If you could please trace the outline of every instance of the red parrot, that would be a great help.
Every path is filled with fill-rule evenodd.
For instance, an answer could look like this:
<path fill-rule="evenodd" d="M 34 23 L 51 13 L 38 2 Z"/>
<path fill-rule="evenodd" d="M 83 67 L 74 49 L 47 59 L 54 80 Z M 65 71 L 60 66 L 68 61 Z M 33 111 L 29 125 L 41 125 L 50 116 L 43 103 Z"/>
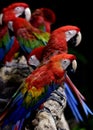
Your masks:
<path fill-rule="evenodd" d="M 44 31 L 50 32 L 51 28 L 51 26 L 55 21 L 56 17 L 54 13 L 51 9 L 45 8 L 36 9 L 32 15 L 32 18 L 31 15 L 30 10 L 28 5 L 24 3 L 14 3 L 10 5 L 2 10 L 1 19 L 1 21 L 0 19 L 1 23 L 7 23 L 9 21 L 10 17 L 13 17 L 11 16 L 14 12 L 15 17 L 23 17 L 24 14 L 25 18 L 25 19 L 29 21 L 31 17 L 31 22 L 33 26 L 38 27 L 38 28 Z M 11 61 L 13 58 L 16 52 L 18 52 L 20 50 L 20 46 L 16 38 L 14 38 L 14 43 L 11 48 L 8 52 L 6 56 L 5 54 L 4 61 L 5 64 L 6 62 L 7 61 Z M 12 24 L 10 21 L 9 28 L 11 28 Z M 43 28 L 41 29 L 41 25 Z M 12 34 L 14 35 L 13 32 Z M 10 33 L 10 30 L 9 31 Z"/>
<path fill-rule="evenodd" d="M 2 13 L 0 15 L 0 31 L 1 29 L 0 34 L 0 51 L 2 55 L 0 55 L 0 62 L 5 64 L 7 60 L 8 61 L 11 61 L 13 58 L 16 52 L 19 50 L 20 46 L 17 40 L 13 34 L 12 32 L 11 34 L 7 24 L 11 15 L 12 15 L 13 12 L 15 16 L 16 17 L 23 16 L 23 14 L 26 19 L 27 20 L 29 21 L 31 17 L 31 12 L 29 6 L 25 3 L 14 3 L 10 5 L 2 10 Z"/>
<path fill-rule="evenodd" d="M 68 47 L 70 43 L 74 44 L 74 46 L 77 46 L 81 41 L 81 33 L 79 28 L 75 26 L 68 25 L 66 26 L 60 27 L 52 32 L 50 36 L 50 38 L 46 46 L 44 47 L 37 48 L 32 51 L 31 55 L 29 55 L 29 60 L 30 64 L 33 64 L 33 59 L 34 59 L 34 66 L 37 61 L 35 61 L 36 58 L 37 60 L 38 58 L 39 62 L 43 63 L 47 63 L 51 56 L 52 57 L 54 55 L 58 54 L 62 53 L 61 54 L 65 52 L 66 53 L 68 53 Z M 88 117 L 89 112 L 91 114 L 93 114 L 92 112 L 87 105 L 86 105 L 84 96 L 80 93 L 67 74 L 66 73 L 65 80 L 65 84 L 64 82 L 65 88 L 65 90 L 67 98 L 68 103 L 77 121 L 83 121 L 83 119 L 78 109 L 78 103 L 74 97 L 73 93 L 74 91 L 74 94 L 78 97 L 79 101 L 80 102 L 82 107 L 83 107 L 85 113 Z"/>
<path fill-rule="evenodd" d="M 69 42 L 74 43 L 74 44 L 76 43 L 80 43 L 81 39 L 80 29 L 75 26 L 63 26 L 65 27 L 61 27 L 55 30 L 51 33 L 50 40 L 49 39 L 48 45 L 38 48 L 37 48 L 38 46 L 35 47 L 34 50 L 32 48 L 29 52 L 29 44 L 28 47 L 26 45 L 28 44 L 20 44 L 22 45 L 21 48 L 22 48 L 25 53 L 26 51 L 26 56 L 29 64 L 31 65 L 31 64 L 36 66 L 39 65 L 40 62 L 45 63 L 43 62 L 47 62 L 48 59 L 52 56 L 56 54 L 62 53 L 64 52 L 68 53 L 68 48 Z M 73 87 L 72 86 L 74 86 L 73 84 L 70 87 L 74 89 L 83 107 L 86 114 L 87 116 L 88 114 L 88 112 L 92 114 L 92 113 L 85 103 L 83 102 L 84 98 L 80 93 L 75 87 Z M 76 113 L 75 117 L 80 119 L 81 121 L 82 119 L 82 118 L 78 111 L 78 110 L 74 104 L 73 108 L 74 106 Z M 21 30 L 22 34 L 21 36 L 25 38 L 27 42 L 27 40 L 26 37 L 24 37 L 26 33 L 25 34 L 24 30 Z M 66 84 L 69 81 L 68 85 L 69 84 L 71 85 L 71 84 L 72 83 L 69 79 L 68 81 L 68 75 L 66 75 L 66 81 L 67 79 Z M 12 26 L 17 26 L 17 25 L 17 23 L 19 23 L 20 20 L 17 19 L 17 22 L 16 24 L 15 20 L 13 20 L 13 21 L 15 25 Z M 25 43 L 25 40 L 24 40 L 17 38 L 23 43 Z M 16 27 L 13 27 L 15 31 L 16 33 Z M 68 91 L 69 91 L 66 85 L 65 85 Z M 72 103 L 73 103 L 73 99 L 72 101 L 69 102 Z M 26 22 L 25 22 L 25 23 L 29 24 Z M 19 38 L 18 34 L 17 35 Z M 23 24 L 19 24 L 21 25 Z M 75 44 L 77 45 L 79 44 L 77 44 Z M 27 53 L 28 52 L 30 53 Z"/>
<path fill-rule="evenodd" d="M 66 71 L 66 70 L 70 64 L 74 64 L 76 57 L 75 56 L 71 54 L 64 53 L 62 54 L 56 55 L 50 58 L 50 59 L 47 64 L 43 64 L 39 67 L 34 70 L 24 81 L 20 86 L 16 92 L 15 92 L 10 101 L 7 105 L 5 109 L 0 114 L 0 124 L 1 128 L 4 127 L 6 127 L 8 125 L 12 125 L 12 130 L 16 129 L 21 130 L 22 125 L 25 119 L 29 117 L 32 113 L 35 110 L 46 100 L 55 89 L 59 87 L 60 83 L 62 83 L 63 80 L 64 82 L 64 78 Z M 53 85 L 56 84 L 58 85 Z"/>
<path fill-rule="evenodd" d="M 55 30 L 51 33 L 51 36 L 48 43 L 47 44 L 44 48 L 42 55 L 42 59 L 40 60 L 44 63 L 46 63 L 50 58 L 51 57 L 57 54 L 58 54 L 62 53 L 61 54 L 65 52 L 65 53 L 69 53 L 68 51 L 68 47 L 70 43 L 74 44 L 74 46 L 77 46 L 81 41 L 81 33 L 79 28 L 75 26 L 65 26 L 61 27 Z M 86 115 L 88 116 L 89 112 L 92 116 L 93 115 L 92 111 L 89 108 L 85 102 L 85 98 L 84 97 L 79 91 L 73 83 L 69 77 L 67 73 L 65 76 L 65 83 L 64 81 L 65 90 L 67 98 L 67 101 L 77 121 L 83 121 L 83 119 L 78 109 L 78 100 L 77 102 L 73 94 L 74 93 L 77 97 L 83 108 Z"/>
<path fill-rule="evenodd" d="M 31 11 L 29 5 L 23 2 L 15 2 L 17 3 L 13 3 L 3 9 L 2 12 L 1 16 L 3 17 L 4 16 L 2 15 L 6 16 L 6 20 L 3 21 L 6 22 L 7 22 L 8 18 L 10 15 L 4 15 L 6 12 L 10 12 L 11 15 L 11 12 L 13 12 L 16 18 L 17 17 L 21 17 L 19 16 L 23 17 L 24 15 L 24 18 L 28 21 L 30 21 L 31 17 Z"/>
<path fill-rule="evenodd" d="M 15 15 L 14 18 L 11 14 L 11 17 L 9 21 L 12 21 L 13 23 L 12 22 L 12 27 L 14 34 L 20 45 L 20 47 L 23 51 L 23 53 L 28 61 L 28 57 L 31 52 L 36 48 L 41 46 L 45 46 L 47 43 L 49 39 L 50 35 L 50 33 L 42 31 L 38 29 L 33 26 L 26 20 L 22 18 L 15 18 Z M 9 26 L 11 26 L 11 23 L 9 22 Z"/>
<path fill-rule="evenodd" d="M 65 26 L 63 26 L 58 28 L 51 32 L 49 40 L 46 46 L 40 47 L 33 50 L 28 56 L 28 62 L 31 62 L 29 63 L 35 66 L 35 62 L 38 62 L 38 61 L 34 61 L 34 64 L 33 61 L 33 60 L 37 59 L 40 62 L 44 62 L 45 60 L 45 62 L 52 56 L 58 53 L 68 52 L 68 45 L 71 44 L 75 44 L 72 46 L 78 46 L 81 40 L 81 34 L 80 30 L 77 26 L 67 25 Z"/>
<path fill-rule="evenodd" d="M 54 11 L 48 8 L 39 8 L 35 10 L 31 15 L 31 20 L 30 21 L 33 26 L 45 32 L 49 32 L 50 33 L 51 32 L 51 28 L 52 24 L 54 24 L 56 20 L 56 16 L 54 12 L 52 12 Z"/>

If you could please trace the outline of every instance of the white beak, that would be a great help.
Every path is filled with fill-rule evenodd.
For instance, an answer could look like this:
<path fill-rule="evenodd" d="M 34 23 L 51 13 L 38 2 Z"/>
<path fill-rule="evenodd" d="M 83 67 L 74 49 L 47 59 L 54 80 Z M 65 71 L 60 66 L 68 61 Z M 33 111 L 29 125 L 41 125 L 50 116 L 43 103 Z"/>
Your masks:
<path fill-rule="evenodd" d="M 72 67 L 75 72 L 77 68 L 77 62 L 78 61 L 74 60 L 72 62 Z"/>
<path fill-rule="evenodd" d="M 25 16 L 27 21 L 30 21 L 31 17 L 31 10 L 28 8 L 26 8 L 25 11 Z"/>
<path fill-rule="evenodd" d="M 1 12 L 0 17 L 0 25 L 2 25 L 2 21 L 3 15 Z"/>
<path fill-rule="evenodd" d="M 76 45 L 74 46 L 78 46 L 80 43 L 82 39 L 82 37 L 81 32 L 78 32 L 77 41 Z"/>

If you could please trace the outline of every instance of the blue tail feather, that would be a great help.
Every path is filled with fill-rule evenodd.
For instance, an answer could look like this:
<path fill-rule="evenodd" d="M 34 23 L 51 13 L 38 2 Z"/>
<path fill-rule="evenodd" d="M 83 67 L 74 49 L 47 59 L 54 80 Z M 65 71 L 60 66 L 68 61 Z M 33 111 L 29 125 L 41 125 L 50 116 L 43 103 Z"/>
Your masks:
<path fill-rule="evenodd" d="M 78 104 L 74 96 L 69 88 L 69 87 L 65 82 L 64 86 L 65 84 L 65 90 L 67 98 L 68 105 L 69 105 L 71 109 L 73 114 L 78 122 L 81 121 L 83 121 L 83 119 L 79 111 L 77 106 Z"/>
<path fill-rule="evenodd" d="M 70 107 L 72 111 L 72 112 L 74 115 L 77 121 L 83 121 L 82 115 L 80 113 L 78 109 L 78 103 L 71 90 L 68 84 L 66 83 L 64 83 L 66 96 L 67 96 L 67 100 L 68 104 Z M 93 115 L 93 113 L 87 105 L 83 100 L 82 97 L 80 101 L 82 102 L 80 102 L 84 111 L 85 115 L 88 116 L 89 114 Z"/>
<path fill-rule="evenodd" d="M 64 85 L 66 89 L 65 89 L 69 94 L 72 100 L 70 101 L 72 101 L 76 104 L 78 104 L 77 101 L 72 93 L 70 88 L 69 87 L 67 83 L 64 83 Z"/>
<path fill-rule="evenodd" d="M 92 115 L 93 115 L 93 113 L 84 101 L 82 99 L 82 105 L 85 113 L 87 117 L 89 113 Z"/>

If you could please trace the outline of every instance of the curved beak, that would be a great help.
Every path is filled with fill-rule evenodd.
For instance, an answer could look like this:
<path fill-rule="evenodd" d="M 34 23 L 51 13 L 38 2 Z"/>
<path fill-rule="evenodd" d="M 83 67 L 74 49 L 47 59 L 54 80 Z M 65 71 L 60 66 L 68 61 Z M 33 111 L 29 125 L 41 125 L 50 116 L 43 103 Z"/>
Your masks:
<path fill-rule="evenodd" d="M 2 25 L 2 20 L 3 22 L 2 18 L 3 20 L 3 14 L 1 12 L 0 17 L 0 25 Z"/>
<path fill-rule="evenodd" d="M 30 21 L 31 17 L 31 10 L 28 8 L 26 8 L 25 11 L 25 17 L 27 21 Z"/>
<path fill-rule="evenodd" d="M 76 42 L 75 46 L 78 46 L 80 43 L 82 39 L 82 37 L 81 32 L 78 32 L 76 40 Z"/>
<path fill-rule="evenodd" d="M 74 73 L 76 71 L 77 67 L 77 62 L 78 61 L 74 60 L 72 62 L 72 66 Z"/>

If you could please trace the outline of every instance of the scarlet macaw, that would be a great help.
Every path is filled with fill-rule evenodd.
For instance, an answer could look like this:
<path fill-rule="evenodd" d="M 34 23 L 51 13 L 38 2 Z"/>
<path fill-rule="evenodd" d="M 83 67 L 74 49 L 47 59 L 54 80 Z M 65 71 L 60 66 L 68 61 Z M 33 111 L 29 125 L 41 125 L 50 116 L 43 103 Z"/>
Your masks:
<path fill-rule="evenodd" d="M 74 43 L 78 43 L 76 45 L 80 43 L 81 39 L 80 29 L 78 27 L 74 26 L 69 26 L 61 27 L 55 30 L 51 33 L 49 41 L 48 40 L 46 41 L 46 37 L 45 33 L 35 28 L 29 23 L 24 19 L 22 18 L 17 18 L 13 19 L 12 17 L 13 21 L 13 27 L 15 34 L 15 35 L 19 41 L 21 45 L 21 48 L 26 52 L 27 56 L 26 56 L 29 60 L 28 61 L 29 65 L 30 64 L 38 66 L 40 63 L 40 59 L 38 61 L 38 55 L 41 59 L 41 63 L 47 62 L 50 57 L 56 54 L 62 53 L 64 52 L 68 53 L 67 42 L 71 41 L 70 39 L 74 36 L 77 42 Z M 75 91 L 77 96 L 78 96 L 82 106 L 83 106 L 85 113 L 87 114 L 88 112 L 92 114 L 92 112 L 91 112 L 83 101 L 82 99 L 83 99 L 80 93 L 77 89 L 74 89 L 75 87 L 74 88 L 73 87 L 74 91 Z M 78 109 L 75 104 L 73 104 L 74 110 L 74 112 L 72 108 L 71 108 L 77 120 L 83 120 L 78 110 Z M 35 36 L 39 39 L 34 39 L 36 38 L 32 36 L 31 33 L 35 34 Z M 67 87 L 67 85 L 64 86 L 66 86 L 66 90 L 70 93 L 71 93 Z M 41 44 L 39 40 L 43 39 L 43 44 Z M 35 33 L 31 30 L 35 29 L 36 32 Z M 71 104 L 74 103 L 72 98 L 72 102 L 70 101 Z M 37 50 L 38 48 L 36 47 L 39 47 L 39 52 Z M 69 99 L 73 96 L 71 95 L 70 94 L 70 98 L 67 99 Z M 44 51 L 42 51 L 40 53 L 40 49 Z M 34 56 L 33 54 L 36 52 L 36 53 Z M 67 80 L 68 80 L 67 76 L 66 79 Z M 49 36 L 47 35 L 48 36 L 47 38 L 49 38 Z M 40 48 L 40 46 L 41 46 L 43 47 Z M 28 56 L 31 56 L 29 57 L 31 58 L 27 57 Z M 40 35 L 43 34 L 45 35 Z M 34 44 L 35 46 L 32 45 Z M 71 87 L 72 88 L 73 84 Z M 35 43 L 34 41 L 35 40 Z M 41 54 L 43 55 L 40 55 Z"/>
<path fill-rule="evenodd" d="M 69 25 L 65 26 L 59 28 L 55 30 L 51 33 L 51 36 L 48 43 L 47 44 L 44 48 L 43 50 L 42 57 L 41 61 L 46 63 L 50 58 L 51 57 L 54 55 L 58 54 L 62 53 L 61 54 L 65 52 L 65 53 L 69 53 L 68 50 L 69 42 L 73 44 L 74 42 L 74 46 L 76 46 L 81 42 L 82 36 L 81 38 L 81 33 L 79 28 L 75 26 L 67 26 Z M 83 121 L 82 114 L 80 114 L 78 106 L 78 101 L 76 101 L 74 94 L 76 95 L 79 100 L 80 103 L 83 108 L 84 111 L 86 116 L 88 116 L 88 114 L 89 114 L 93 115 L 92 111 L 89 108 L 85 102 L 85 98 L 84 97 L 79 91 L 73 83 L 69 77 L 67 73 L 66 75 L 65 78 L 64 87 L 65 85 L 65 90 L 67 98 L 67 101 L 77 121 Z M 73 40 L 73 38 L 74 38 L 76 39 Z M 72 40 L 72 43 L 71 41 Z"/>
<path fill-rule="evenodd" d="M 10 17 L 9 20 L 10 21 L 14 22 L 12 23 L 13 27 L 12 29 L 13 29 L 15 37 L 16 37 L 19 43 L 24 55 L 25 55 L 26 59 L 28 60 L 29 55 L 31 54 L 34 49 L 41 46 L 45 46 L 47 43 L 49 39 L 50 35 L 50 33 L 42 31 L 38 29 L 33 26 L 26 20 L 22 18 L 15 18 L 15 15 L 13 14 L 14 16 L 11 15 L 11 19 Z M 9 26 L 11 26 L 11 23 L 9 22 Z M 38 66 L 38 63 L 37 64 Z"/>
<path fill-rule="evenodd" d="M 0 53 L 1 51 L 0 60 L 1 64 L 5 64 L 8 60 L 10 62 L 14 57 L 15 53 L 19 50 L 20 46 L 16 38 L 13 34 L 10 36 L 8 25 L 7 25 L 9 17 L 11 16 L 11 12 L 13 12 L 15 15 L 15 17 L 23 16 L 23 14 L 26 19 L 27 20 L 29 21 L 31 17 L 31 11 L 28 4 L 21 2 L 23 3 L 14 3 L 3 9 L 0 15 L 0 31 L 1 29 L 0 34 Z M 3 14 L 7 13 L 6 14 L 6 15 Z"/>
<path fill-rule="evenodd" d="M 81 36 L 80 29 L 78 27 L 74 26 L 67 26 L 69 25 L 65 26 L 59 28 L 55 30 L 51 33 L 50 38 L 46 46 L 45 47 L 37 48 L 33 51 L 34 52 L 30 54 L 32 55 L 29 55 L 30 60 L 31 62 L 34 54 L 34 58 L 35 56 L 37 57 L 33 59 L 40 59 L 38 60 L 42 63 L 46 63 L 49 60 L 51 56 L 62 53 L 68 53 L 68 48 L 69 42 L 72 43 L 73 45 L 73 39 L 72 42 L 71 41 L 71 39 L 75 38 L 74 42 L 74 46 L 77 46 L 80 42 L 82 37 Z M 65 86 L 65 90 L 67 98 L 68 103 L 77 121 L 83 121 L 82 115 L 80 113 L 78 107 L 78 103 L 74 97 L 73 93 L 75 93 L 75 94 L 78 98 L 80 102 L 82 107 L 83 107 L 85 113 L 88 117 L 89 112 L 91 114 L 93 114 L 92 112 L 86 104 L 84 100 L 85 100 L 84 96 L 80 93 L 67 74 L 66 75 L 66 79 L 64 84 Z M 72 92 L 73 91 L 75 92 Z"/>
<path fill-rule="evenodd" d="M 6 22 L 6 25 L 8 20 L 9 22 L 10 16 L 11 14 L 12 16 L 11 12 L 14 13 L 15 17 L 24 17 L 26 20 L 31 22 L 31 23 L 34 27 L 38 27 L 41 30 L 45 32 L 45 31 L 50 32 L 51 28 L 51 26 L 55 21 L 56 17 L 54 12 L 50 9 L 46 8 L 40 8 L 35 10 L 32 14 L 32 17 L 31 14 L 31 10 L 29 9 L 29 5 L 26 5 L 28 4 L 22 2 L 20 3 L 16 2 L 18 3 L 14 3 L 3 9 L 1 15 L 0 14 L 1 19 L 0 17 L 1 24 L 5 24 Z M 14 43 L 8 52 L 7 55 L 3 54 L 5 55 L 4 58 L 4 63 L 8 62 L 6 61 L 11 61 L 14 57 L 15 53 L 18 51 L 20 51 L 20 46 L 16 38 L 14 36 Z M 11 25 L 10 23 L 8 27 L 11 28 L 12 23 L 10 21 Z M 10 32 L 10 28 L 8 31 Z M 3 36 L 5 35 L 3 32 Z M 4 30 L 3 26 L 2 29 Z M 7 24 L 6 27 L 7 29 Z"/>
<path fill-rule="evenodd" d="M 24 81 L 20 86 L 16 92 L 14 94 L 5 108 L 0 115 L 0 124 L 1 128 L 8 126 L 6 125 L 11 125 L 13 130 L 16 129 L 21 130 L 22 125 L 25 119 L 29 117 L 32 113 L 35 110 L 50 96 L 51 92 L 52 92 L 57 88 L 58 88 L 60 84 L 64 81 L 64 77 L 66 72 L 66 70 L 70 64 L 74 64 L 76 59 L 76 58 L 74 55 L 65 53 L 63 54 L 56 55 L 52 57 L 51 57 L 47 64 L 44 64 L 34 70 Z M 55 85 L 56 84 L 58 85 Z"/>
<path fill-rule="evenodd" d="M 20 40 L 22 42 L 21 46 L 22 44 L 21 48 L 26 52 L 26 56 L 29 64 L 32 65 L 30 64 L 38 66 L 40 62 L 38 61 L 47 62 L 48 58 L 50 58 L 50 56 L 60 53 L 67 52 L 68 54 L 68 49 L 67 45 L 69 45 L 69 41 L 70 43 L 72 38 L 73 40 L 73 36 L 74 37 L 76 41 L 75 41 L 71 43 L 80 43 L 81 40 L 80 29 L 74 26 L 64 26 L 64 27 L 56 29 L 56 30 L 51 33 L 50 39 L 47 46 L 45 47 L 36 48 L 39 46 L 37 46 L 34 48 L 30 50 L 29 51 L 29 47 L 27 47 L 24 43 L 26 42 L 24 41 L 28 39 L 22 40 Z M 84 110 L 86 114 L 87 116 L 88 114 L 88 112 L 92 114 L 92 112 L 90 110 L 83 101 L 82 99 L 84 99 L 84 98 L 72 83 L 72 86 L 70 87 L 74 86 L 74 88 L 73 88 L 76 92 L 82 105 L 83 105 Z M 73 109 L 74 108 L 71 108 L 77 120 L 82 120 L 82 118 L 78 111 L 77 107 L 73 104 L 72 105 L 74 106 L 75 110 L 74 112 Z M 14 29 L 16 33 L 16 30 L 17 24 L 18 24 L 21 25 L 19 21 L 21 20 L 16 19 L 17 23 L 13 20 L 13 21 L 15 24 L 15 25 Z M 21 30 L 22 36 L 21 34 L 22 39 L 23 37 L 26 38 L 25 36 L 26 36 L 25 30 Z M 67 80 L 66 82 L 70 81 L 69 82 L 70 86 L 72 82 L 68 79 L 68 76 L 66 76 L 66 80 Z M 67 87 L 67 85 L 65 85 L 67 89 L 66 90 L 70 93 L 71 93 Z M 72 98 L 72 102 L 70 101 L 71 102 L 69 103 L 73 103 L 73 99 Z M 69 99 L 74 96 L 69 95 L 72 97 L 68 98 Z M 29 23 L 25 22 L 26 23 L 30 25 Z M 26 20 L 20 19 L 24 21 Z M 16 35 L 19 37 L 18 34 Z M 17 39 L 19 40 L 19 38 Z M 29 42 L 28 45 L 29 46 Z M 79 44 L 75 44 L 77 45 Z M 42 58 L 43 56 L 43 60 Z M 76 114 L 75 112 L 76 110 Z M 40 60 L 37 60 L 38 59 Z"/>

